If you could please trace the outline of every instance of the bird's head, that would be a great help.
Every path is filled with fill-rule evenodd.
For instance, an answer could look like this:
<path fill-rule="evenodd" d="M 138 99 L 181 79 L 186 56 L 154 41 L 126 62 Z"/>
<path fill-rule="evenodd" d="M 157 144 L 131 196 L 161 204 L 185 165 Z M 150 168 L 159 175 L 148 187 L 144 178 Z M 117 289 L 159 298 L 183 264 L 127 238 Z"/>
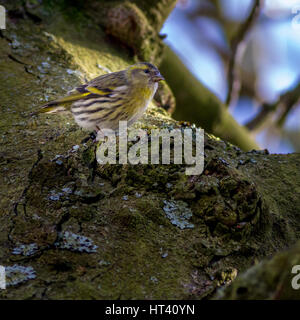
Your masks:
<path fill-rule="evenodd" d="M 128 79 L 133 83 L 136 84 L 144 85 L 148 85 L 164 80 L 163 76 L 161 75 L 159 71 L 155 66 L 150 63 L 145 62 L 141 62 L 128 67 L 126 71 Z"/>

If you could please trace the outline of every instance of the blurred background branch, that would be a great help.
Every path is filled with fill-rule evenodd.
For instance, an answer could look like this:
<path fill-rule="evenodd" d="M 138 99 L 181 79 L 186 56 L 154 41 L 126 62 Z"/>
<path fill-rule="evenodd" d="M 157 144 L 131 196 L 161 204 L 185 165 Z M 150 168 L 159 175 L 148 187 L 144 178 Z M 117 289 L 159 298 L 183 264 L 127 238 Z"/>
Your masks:
<path fill-rule="evenodd" d="M 250 130 L 257 130 L 266 120 L 273 112 L 279 111 L 276 122 L 276 126 L 282 127 L 289 113 L 296 104 L 298 103 L 300 94 L 300 81 L 293 89 L 288 91 L 281 95 L 275 103 L 271 104 L 266 103 L 261 106 L 258 114 L 250 121 L 245 126 Z"/>
<path fill-rule="evenodd" d="M 194 78 L 194 82 L 198 82 L 209 90 L 200 90 L 197 84 L 198 92 L 203 98 L 194 99 L 196 92 L 184 83 L 174 92 L 174 78 L 170 82 L 177 101 L 174 117 L 178 120 L 187 120 L 195 123 L 216 134 L 217 123 L 221 124 L 220 111 L 223 115 L 223 107 L 228 108 L 228 113 L 240 127 L 245 127 L 249 139 L 256 140 L 261 148 L 267 148 L 270 152 L 281 153 L 287 153 L 300 150 L 300 116 L 299 89 L 300 69 L 299 65 L 300 47 L 300 26 L 296 8 L 300 6 L 300 0 L 225 0 L 180 0 L 160 32 L 168 36 L 164 41 L 176 54 Z M 217 134 L 222 138 L 233 133 L 234 129 L 229 129 L 227 125 L 225 131 Z M 184 95 L 189 98 L 183 100 Z"/>
<path fill-rule="evenodd" d="M 227 81 L 228 81 L 228 92 L 225 104 L 228 106 L 233 105 L 237 102 L 240 89 L 241 86 L 239 69 L 241 64 L 241 61 L 246 49 L 246 38 L 251 28 L 254 24 L 260 13 L 262 5 L 263 0 L 255 0 L 251 11 L 245 22 L 242 23 L 237 33 L 231 41 L 231 51 L 229 61 Z"/>
<path fill-rule="evenodd" d="M 228 111 L 223 103 L 209 90 L 194 77 L 184 65 L 179 58 L 170 48 L 166 47 L 165 51 L 165 55 L 160 68 L 173 92 L 176 99 L 176 107 L 174 115 L 175 119 L 184 119 L 194 123 L 203 128 L 208 132 L 213 134 L 236 145 L 245 150 L 257 149 L 258 146 L 247 130 L 247 129 L 237 123 Z"/>

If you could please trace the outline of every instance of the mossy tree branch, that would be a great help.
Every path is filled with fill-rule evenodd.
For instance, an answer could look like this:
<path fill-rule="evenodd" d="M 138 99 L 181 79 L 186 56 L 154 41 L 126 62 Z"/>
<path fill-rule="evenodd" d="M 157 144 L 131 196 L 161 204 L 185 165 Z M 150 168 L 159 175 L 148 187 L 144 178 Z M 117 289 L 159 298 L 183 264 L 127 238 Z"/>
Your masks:
<path fill-rule="evenodd" d="M 12 10 L 7 29 L 0 34 L 0 127 L 1 131 L 0 172 L 0 265 L 4 265 L 10 272 L 7 276 L 7 290 L 0 290 L 0 299 L 200 299 L 211 296 L 217 288 L 232 281 L 237 274 L 252 265 L 254 259 L 259 260 L 293 244 L 300 236 L 299 214 L 300 200 L 300 155 L 269 155 L 265 152 L 255 151 L 246 153 L 229 144 L 209 135 L 205 135 L 205 166 L 203 174 L 198 176 L 186 176 L 184 165 L 98 165 L 95 156 L 95 144 L 82 141 L 89 135 L 78 127 L 71 116 L 48 115 L 33 119 L 27 116 L 45 101 L 62 95 L 85 79 L 103 72 L 102 67 L 118 70 L 133 62 L 124 48 L 108 41 L 104 31 L 95 24 L 87 24 L 83 16 L 78 16 L 82 23 L 72 23 L 56 6 L 50 11 L 44 6 L 35 9 L 42 23 L 38 24 L 26 11 L 21 0 L 18 8 L 10 7 L 16 4 L 6 1 L 7 8 Z M 181 128 L 181 124 L 169 117 L 164 110 L 152 104 L 145 116 L 136 126 L 149 130 L 153 128 Z M 182 229 L 178 226 L 183 219 L 190 228 Z"/>

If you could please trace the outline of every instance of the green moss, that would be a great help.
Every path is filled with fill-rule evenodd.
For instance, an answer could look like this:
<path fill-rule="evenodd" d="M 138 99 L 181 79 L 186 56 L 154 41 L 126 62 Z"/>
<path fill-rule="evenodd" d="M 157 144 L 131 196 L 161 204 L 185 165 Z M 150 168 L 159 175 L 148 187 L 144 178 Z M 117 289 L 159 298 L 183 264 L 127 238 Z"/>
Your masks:
<path fill-rule="evenodd" d="M 146 227 L 147 229 L 148 220 L 135 209 L 129 208 L 125 208 L 119 212 L 115 215 L 114 216 L 114 223 L 118 224 L 124 227 L 128 228 L 132 230 L 138 230 L 136 229 L 145 230 Z"/>
<path fill-rule="evenodd" d="M 292 281 L 296 274 L 291 272 L 294 266 L 300 263 L 299 241 L 297 245 L 288 251 L 283 252 L 276 255 L 271 260 L 265 260 L 254 266 L 239 276 L 233 284 L 224 290 L 220 290 L 215 297 L 217 299 L 241 300 L 268 299 L 282 300 L 291 299 L 299 299 L 300 295 L 299 291 L 292 287 Z"/>
<path fill-rule="evenodd" d="M 89 148 L 85 150 L 82 154 L 83 162 L 88 166 L 92 165 L 95 160 L 95 150 L 94 152 L 93 148 Z"/>

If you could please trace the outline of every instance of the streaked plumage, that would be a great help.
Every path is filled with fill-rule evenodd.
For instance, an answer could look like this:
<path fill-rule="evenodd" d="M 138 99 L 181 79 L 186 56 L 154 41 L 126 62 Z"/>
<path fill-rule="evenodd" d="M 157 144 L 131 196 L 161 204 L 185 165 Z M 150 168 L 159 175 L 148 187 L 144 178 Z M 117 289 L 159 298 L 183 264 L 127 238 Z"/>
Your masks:
<path fill-rule="evenodd" d="M 96 78 L 85 84 L 81 85 L 73 90 L 65 97 L 48 103 L 41 108 L 37 113 L 52 113 L 66 110 L 71 111 L 77 124 L 83 128 L 89 130 L 97 130 L 108 129 L 117 130 L 119 125 L 119 121 L 128 121 L 128 127 L 141 117 L 156 92 L 158 85 L 157 81 L 164 80 L 156 67 L 150 63 L 142 62 L 131 66 L 124 70 L 103 75 Z"/>

